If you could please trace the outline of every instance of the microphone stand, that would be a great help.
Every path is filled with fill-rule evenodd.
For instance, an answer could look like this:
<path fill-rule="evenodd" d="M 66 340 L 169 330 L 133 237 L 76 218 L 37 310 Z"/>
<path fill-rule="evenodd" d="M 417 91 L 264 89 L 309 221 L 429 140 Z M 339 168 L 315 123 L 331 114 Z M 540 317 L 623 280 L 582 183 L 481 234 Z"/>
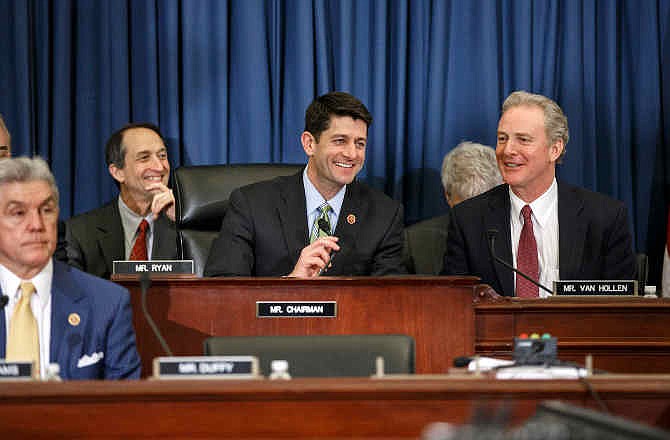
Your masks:
<path fill-rule="evenodd" d="M 494 229 L 487 230 L 489 250 L 491 257 L 497 262 L 501 264 L 545 291 L 552 295 L 554 294 L 554 292 L 530 277 L 524 273 L 515 268 L 510 264 L 503 260 L 497 256 L 494 249 L 494 245 L 498 230 Z"/>
<path fill-rule="evenodd" d="M 173 354 L 148 311 L 146 302 L 146 298 L 148 290 L 151 284 L 151 279 L 147 273 L 143 273 L 140 277 L 141 297 L 141 304 L 144 316 L 146 320 L 160 344 L 163 349 L 168 356 L 173 356 Z"/>

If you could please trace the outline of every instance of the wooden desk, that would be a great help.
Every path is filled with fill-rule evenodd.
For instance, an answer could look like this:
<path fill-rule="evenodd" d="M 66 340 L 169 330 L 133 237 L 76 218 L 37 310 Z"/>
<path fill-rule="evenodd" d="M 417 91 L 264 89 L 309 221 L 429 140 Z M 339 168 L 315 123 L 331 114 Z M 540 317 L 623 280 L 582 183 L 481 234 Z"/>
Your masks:
<path fill-rule="evenodd" d="M 585 355 L 593 354 L 594 367 L 612 372 L 627 373 L 670 373 L 670 299 L 628 298 L 553 298 L 533 300 L 490 296 L 475 305 L 476 352 L 482 355 L 498 357 L 510 357 L 512 351 L 513 337 L 522 333 L 550 333 L 558 338 L 558 358 L 584 364 Z"/>
<path fill-rule="evenodd" d="M 373 277 L 339 278 L 320 277 L 314 279 L 260 278 L 172 279 L 154 280 L 147 296 L 148 309 L 175 355 L 198 355 L 203 353 L 203 342 L 206 337 L 214 335 L 240 336 L 261 335 L 377 334 L 405 334 L 413 337 L 416 345 L 416 373 L 446 373 L 455 357 L 474 352 L 474 319 L 472 299 L 479 286 L 475 277 Z M 256 318 L 256 301 L 337 301 L 337 318 Z M 141 294 L 138 281 L 127 280 L 120 283 L 130 289 L 138 347 L 143 364 L 143 376 L 150 374 L 152 358 L 164 354 L 141 312 Z"/>
<path fill-rule="evenodd" d="M 0 438 L 58 437 L 63 438 L 194 438 L 417 438 L 427 424 L 440 421 L 462 424 L 469 421 L 474 408 L 500 409 L 504 403 L 510 408 L 512 423 L 519 423 L 535 412 L 536 405 L 544 400 L 559 399 L 576 405 L 597 408 L 583 384 L 577 381 L 499 381 L 466 377 L 434 377 L 413 379 L 307 379 L 287 381 L 170 381 L 31 383 L 0 383 Z M 670 426 L 670 376 L 623 377 L 593 377 L 592 386 L 613 413 L 666 429 Z"/>

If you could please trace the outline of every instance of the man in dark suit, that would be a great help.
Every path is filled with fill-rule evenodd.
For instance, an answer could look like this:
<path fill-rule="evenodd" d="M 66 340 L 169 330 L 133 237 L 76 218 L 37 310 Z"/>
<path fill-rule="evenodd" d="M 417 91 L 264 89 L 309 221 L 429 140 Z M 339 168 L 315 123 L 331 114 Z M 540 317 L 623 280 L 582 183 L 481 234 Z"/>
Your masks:
<path fill-rule="evenodd" d="M 128 290 L 110 282 L 94 277 L 52 259 L 57 240 L 58 192 L 55 181 L 46 163 L 41 159 L 18 158 L 0 161 L 0 241 L 0 288 L 8 303 L 0 313 L 0 357 L 12 361 L 33 361 L 41 378 L 46 378 L 49 364 L 56 363 L 60 366 L 60 377 L 64 379 L 111 379 L 140 378 L 140 361 L 136 348 Z"/>
<path fill-rule="evenodd" d="M 113 133 L 106 145 L 106 160 L 110 174 L 119 186 L 120 193 L 117 199 L 99 208 L 71 218 L 66 222 L 65 247 L 66 263 L 100 277 L 109 278 L 112 272 L 113 261 L 131 259 L 148 260 L 168 260 L 177 258 L 177 240 L 175 226 L 175 214 L 174 197 L 171 189 L 167 187 L 170 169 L 164 139 L 157 127 L 151 124 L 140 123 L 128 125 Z"/>
<path fill-rule="evenodd" d="M 558 105 L 548 97 L 519 91 L 511 94 L 505 101 L 498 127 L 496 156 L 505 184 L 460 204 L 451 211 L 444 271 L 447 275 L 477 275 L 501 295 L 529 297 L 546 296 L 545 292 L 492 259 L 489 250 L 490 238 L 494 239 L 494 253 L 548 288 L 554 280 L 596 279 L 635 279 L 635 260 L 625 206 L 621 202 L 597 193 L 556 181 L 555 167 L 562 157 L 569 138 L 567 119 Z"/>
<path fill-rule="evenodd" d="M 247 186 L 234 191 L 218 237 L 214 241 L 204 272 L 206 276 L 275 276 L 314 277 L 320 275 L 377 275 L 400 274 L 405 272 L 402 257 L 402 206 L 382 193 L 354 179 L 364 164 L 368 130 L 372 117 L 360 100 L 346 93 L 334 92 L 318 97 L 306 110 L 305 129 L 301 137 L 302 147 L 309 158 L 307 166 L 301 173 Z"/>
<path fill-rule="evenodd" d="M 497 165 L 494 151 L 491 147 L 471 142 L 462 142 L 444 156 L 441 171 L 442 188 L 447 202 L 451 209 L 457 204 L 465 200 L 482 193 L 501 183 L 501 177 Z M 449 214 L 422 221 L 406 228 L 404 232 L 404 248 L 403 252 L 409 273 L 429 275 L 439 275 L 442 271 L 446 249 Z"/>

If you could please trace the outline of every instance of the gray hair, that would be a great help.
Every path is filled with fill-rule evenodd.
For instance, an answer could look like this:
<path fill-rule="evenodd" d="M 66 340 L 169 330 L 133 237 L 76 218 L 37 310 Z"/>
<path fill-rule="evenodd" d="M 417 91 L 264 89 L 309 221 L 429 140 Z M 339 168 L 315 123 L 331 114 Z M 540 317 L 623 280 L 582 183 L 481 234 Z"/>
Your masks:
<path fill-rule="evenodd" d="M 25 183 L 35 181 L 44 181 L 49 184 L 57 204 L 59 199 L 59 194 L 55 179 L 46 161 L 40 157 L 28 158 L 30 157 L 7 158 L 0 161 L 0 188 L 6 184 L 15 183 Z"/>
<path fill-rule="evenodd" d="M 0 113 L 0 130 L 4 130 L 7 134 L 8 139 L 10 140 L 10 145 L 11 143 L 11 135 L 5 123 L 2 115 Z"/>
<path fill-rule="evenodd" d="M 470 142 L 461 142 L 444 157 L 441 170 L 442 184 L 446 194 L 451 198 L 455 197 L 465 200 L 480 194 L 502 183 L 502 178 L 497 165 L 495 151 L 490 147 L 481 144 Z"/>
<path fill-rule="evenodd" d="M 560 163 L 565 154 L 567 145 L 569 140 L 569 131 L 567 118 L 558 104 L 551 99 L 545 96 L 524 91 L 515 91 L 509 95 L 503 103 L 502 110 L 503 114 L 512 107 L 524 106 L 537 106 L 543 110 L 546 135 L 550 142 L 550 146 L 559 140 L 563 140 L 563 150 L 560 155 L 557 162 Z"/>

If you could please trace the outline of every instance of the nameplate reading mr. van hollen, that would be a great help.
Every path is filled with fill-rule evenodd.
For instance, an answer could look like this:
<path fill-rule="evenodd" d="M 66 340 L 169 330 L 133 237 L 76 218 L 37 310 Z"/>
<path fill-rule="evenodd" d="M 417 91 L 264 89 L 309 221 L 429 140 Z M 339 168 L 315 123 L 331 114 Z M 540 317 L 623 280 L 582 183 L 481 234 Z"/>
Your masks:
<path fill-rule="evenodd" d="M 337 316 L 337 305 L 336 301 L 319 301 L 307 302 L 285 301 L 257 301 L 257 317 L 262 318 L 294 317 L 313 318 L 332 318 Z"/>
<path fill-rule="evenodd" d="M 554 281 L 554 291 L 556 296 L 634 296 L 638 294 L 637 281 L 633 280 L 563 280 L 559 281 Z"/>

